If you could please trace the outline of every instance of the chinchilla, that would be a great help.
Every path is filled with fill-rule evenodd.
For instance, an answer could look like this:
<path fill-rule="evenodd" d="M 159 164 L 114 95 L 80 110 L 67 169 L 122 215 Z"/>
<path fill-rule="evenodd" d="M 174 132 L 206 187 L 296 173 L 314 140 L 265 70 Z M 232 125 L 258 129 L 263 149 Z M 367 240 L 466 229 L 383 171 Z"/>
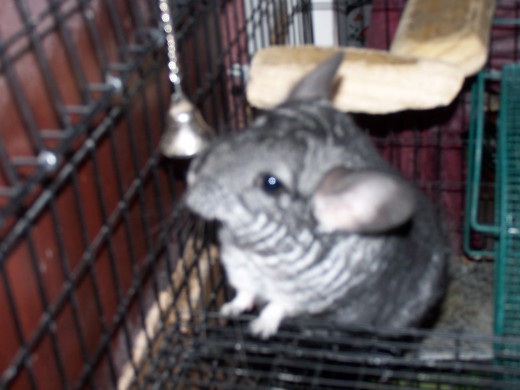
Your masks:
<path fill-rule="evenodd" d="M 219 221 L 219 237 L 222 261 L 229 283 L 236 291 L 235 297 L 220 309 L 225 316 L 239 315 L 257 305 L 262 309 L 249 326 L 253 334 L 265 338 L 275 334 L 284 318 L 315 316 L 344 325 L 357 324 L 390 328 L 418 326 L 442 297 L 446 286 L 449 245 L 442 220 L 436 207 L 412 184 L 406 180 L 380 156 L 370 139 L 354 122 L 350 116 L 333 108 L 329 95 L 343 55 L 337 54 L 319 65 L 298 83 L 285 103 L 258 117 L 248 129 L 216 140 L 192 162 L 188 175 L 188 188 L 185 199 L 187 206 L 205 219 Z"/>

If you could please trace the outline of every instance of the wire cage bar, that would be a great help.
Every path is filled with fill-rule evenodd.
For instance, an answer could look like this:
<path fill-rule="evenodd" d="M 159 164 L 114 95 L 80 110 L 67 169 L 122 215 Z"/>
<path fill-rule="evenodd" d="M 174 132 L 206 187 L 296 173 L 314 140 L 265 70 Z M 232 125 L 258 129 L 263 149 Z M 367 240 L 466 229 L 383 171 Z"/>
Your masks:
<path fill-rule="evenodd" d="M 2 99 L 1 193 L 0 216 L 2 223 L 0 250 L 0 316 L 2 320 L 1 387 L 36 388 L 98 387 L 101 382 L 117 382 L 116 358 L 110 349 L 116 334 L 125 334 L 129 340 L 129 320 L 142 302 L 145 285 L 150 285 L 157 258 L 168 242 L 168 237 L 159 229 L 161 216 L 167 213 L 177 192 L 165 170 L 159 169 L 160 159 L 155 149 L 160 133 L 168 91 L 162 61 L 162 36 L 156 32 L 157 11 L 153 4 L 140 1 L 121 2 L 61 1 L 23 2 L 7 2 L 0 7 Z"/>
<path fill-rule="evenodd" d="M 214 225 L 203 223 L 180 207 L 187 161 L 168 161 L 157 152 L 170 92 L 163 41 L 156 0 L 9 0 L 0 5 L 0 112 L 0 305 L 0 388 L 18 389 L 183 388 L 360 388 L 511 389 L 520 385 L 520 335 L 516 331 L 481 334 L 477 323 L 471 332 L 460 332 L 455 326 L 444 331 L 334 328 L 320 322 L 287 322 L 274 340 L 262 341 L 251 337 L 246 330 L 248 315 L 226 323 L 215 312 L 232 295 L 219 265 Z M 257 114 L 244 98 L 249 64 L 255 52 L 268 45 L 313 43 L 322 38 L 319 14 L 325 12 L 331 27 L 330 43 L 388 49 L 406 0 L 337 0 L 325 2 L 306 0 L 181 0 L 172 2 L 185 91 L 219 134 L 240 130 Z M 372 136 L 384 156 L 444 208 L 453 227 L 457 256 L 475 255 L 471 250 L 482 250 L 486 259 L 495 255 L 496 237 L 505 232 L 504 227 L 492 228 L 492 239 L 472 234 L 465 218 L 467 176 L 489 174 L 489 187 L 478 185 L 477 211 L 491 224 L 496 222 L 488 211 L 497 211 L 499 188 L 494 180 L 505 173 L 492 164 L 475 173 L 465 161 L 474 159 L 477 140 L 468 130 L 478 105 L 471 98 L 472 77 L 451 106 L 422 112 L 407 112 L 376 117 L 358 114 L 354 117 Z M 518 23 L 494 26 L 488 69 L 496 69 L 518 61 Z M 496 15 L 513 20 L 520 16 L 520 3 L 515 0 L 500 0 Z M 487 97 L 500 93 L 500 85 L 478 78 Z M 493 137 L 484 139 L 481 149 L 494 156 L 496 143 Z M 477 288 L 482 293 L 474 300 L 479 307 L 494 292 Z M 486 108 L 486 118 L 491 118 L 497 111 Z M 516 155 L 513 141 L 507 153 Z M 484 271 L 492 276 L 492 264 Z"/>

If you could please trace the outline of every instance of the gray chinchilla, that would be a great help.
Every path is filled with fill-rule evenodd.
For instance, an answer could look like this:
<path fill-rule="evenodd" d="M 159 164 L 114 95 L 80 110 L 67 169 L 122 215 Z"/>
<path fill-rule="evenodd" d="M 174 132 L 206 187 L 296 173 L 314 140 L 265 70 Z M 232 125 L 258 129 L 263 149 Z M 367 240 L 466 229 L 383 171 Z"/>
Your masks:
<path fill-rule="evenodd" d="M 251 322 L 250 329 L 255 335 L 266 338 L 276 333 L 284 317 L 316 316 L 342 324 L 361 324 L 391 328 L 418 326 L 443 296 L 447 280 L 449 245 L 438 210 L 412 184 L 407 181 L 380 156 L 368 137 L 354 122 L 350 116 L 333 108 L 328 98 L 336 72 L 344 56 L 340 54 L 332 57 L 310 72 L 294 89 L 285 103 L 257 118 L 250 128 L 240 133 L 220 138 L 192 162 L 188 175 L 188 189 L 185 200 L 189 208 L 204 218 L 218 220 L 222 262 L 230 284 L 236 289 L 236 297 L 220 309 L 223 315 L 237 315 L 258 304 L 263 305 L 259 316 Z"/>

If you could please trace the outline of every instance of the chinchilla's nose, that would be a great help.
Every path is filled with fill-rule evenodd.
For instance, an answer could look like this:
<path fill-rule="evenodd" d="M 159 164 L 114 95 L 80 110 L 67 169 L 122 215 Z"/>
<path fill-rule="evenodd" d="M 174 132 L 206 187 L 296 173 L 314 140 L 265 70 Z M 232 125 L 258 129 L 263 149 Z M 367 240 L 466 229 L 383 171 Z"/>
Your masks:
<path fill-rule="evenodd" d="M 219 205 L 225 197 L 224 192 L 219 184 L 214 180 L 210 178 L 199 177 L 198 179 L 190 183 L 184 197 L 184 201 L 187 207 L 198 214 L 207 219 L 211 219 L 216 218 L 216 212 Z"/>

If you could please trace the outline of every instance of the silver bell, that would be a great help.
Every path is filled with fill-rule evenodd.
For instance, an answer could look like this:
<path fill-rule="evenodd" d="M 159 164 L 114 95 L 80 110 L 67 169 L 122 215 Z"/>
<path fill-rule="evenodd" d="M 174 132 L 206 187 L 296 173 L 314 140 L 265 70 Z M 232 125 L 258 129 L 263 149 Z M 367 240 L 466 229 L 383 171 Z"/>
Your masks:
<path fill-rule="evenodd" d="M 182 94 L 177 94 L 173 93 L 171 103 L 166 120 L 166 128 L 160 142 L 160 147 L 161 151 L 166 157 L 187 158 L 192 157 L 197 154 L 206 147 L 214 136 L 214 131 L 204 120 L 202 116 L 195 106 Z"/>

